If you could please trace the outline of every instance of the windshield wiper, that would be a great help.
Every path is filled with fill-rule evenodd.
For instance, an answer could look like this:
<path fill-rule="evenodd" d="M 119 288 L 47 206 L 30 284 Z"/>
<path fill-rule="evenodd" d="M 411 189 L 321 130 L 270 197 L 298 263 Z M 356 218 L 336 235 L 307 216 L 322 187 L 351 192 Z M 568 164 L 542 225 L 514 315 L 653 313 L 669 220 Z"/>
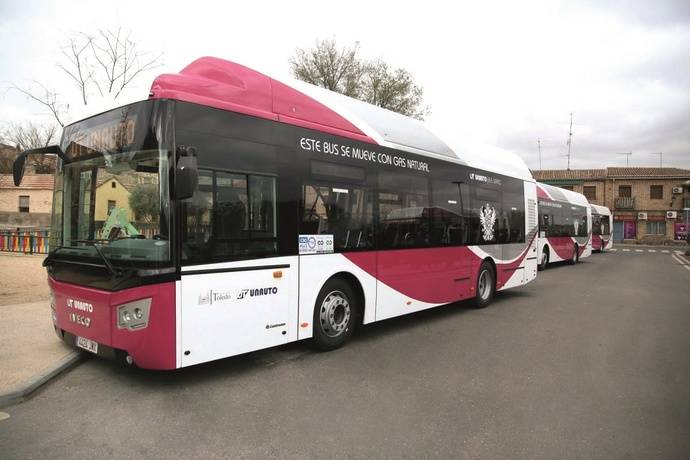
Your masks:
<path fill-rule="evenodd" d="M 97 240 L 84 240 L 78 239 L 80 240 L 71 240 L 71 242 L 81 243 L 88 244 L 94 247 L 94 248 L 103 261 L 108 272 L 113 276 L 119 276 L 119 271 L 116 270 L 111 263 L 103 253 L 100 245 Z"/>

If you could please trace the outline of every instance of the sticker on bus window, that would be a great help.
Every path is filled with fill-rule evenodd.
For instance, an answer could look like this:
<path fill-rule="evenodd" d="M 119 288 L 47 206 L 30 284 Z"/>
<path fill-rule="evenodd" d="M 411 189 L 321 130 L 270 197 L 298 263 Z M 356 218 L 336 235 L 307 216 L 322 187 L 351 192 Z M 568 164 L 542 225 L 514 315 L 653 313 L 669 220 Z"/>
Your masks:
<path fill-rule="evenodd" d="M 334 253 L 334 247 L 333 234 L 329 235 L 299 235 L 298 242 L 300 255 L 309 254 Z"/>

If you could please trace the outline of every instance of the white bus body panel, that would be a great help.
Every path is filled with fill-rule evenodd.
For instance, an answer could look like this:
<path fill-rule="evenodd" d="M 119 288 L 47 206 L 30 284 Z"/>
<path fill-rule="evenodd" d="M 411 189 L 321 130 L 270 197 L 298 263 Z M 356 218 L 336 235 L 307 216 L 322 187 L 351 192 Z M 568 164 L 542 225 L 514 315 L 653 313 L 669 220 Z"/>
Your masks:
<path fill-rule="evenodd" d="M 257 260 L 184 267 L 180 282 L 178 354 L 180 367 L 187 366 L 283 344 L 297 339 L 297 307 L 299 268 L 297 256 Z M 212 273 L 189 274 L 188 272 L 216 270 L 231 270 Z"/>

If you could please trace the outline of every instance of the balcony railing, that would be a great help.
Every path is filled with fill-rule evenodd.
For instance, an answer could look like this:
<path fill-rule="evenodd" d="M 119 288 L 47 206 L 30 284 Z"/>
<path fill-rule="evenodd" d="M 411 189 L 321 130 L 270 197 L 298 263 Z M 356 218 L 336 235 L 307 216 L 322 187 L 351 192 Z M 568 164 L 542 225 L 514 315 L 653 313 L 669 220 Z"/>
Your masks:
<path fill-rule="evenodd" d="M 683 208 L 686 209 L 690 209 L 690 197 L 685 197 L 683 201 Z"/>
<path fill-rule="evenodd" d="M 635 198 L 633 197 L 619 197 L 615 198 L 615 208 L 618 209 L 634 209 L 635 202 Z"/>

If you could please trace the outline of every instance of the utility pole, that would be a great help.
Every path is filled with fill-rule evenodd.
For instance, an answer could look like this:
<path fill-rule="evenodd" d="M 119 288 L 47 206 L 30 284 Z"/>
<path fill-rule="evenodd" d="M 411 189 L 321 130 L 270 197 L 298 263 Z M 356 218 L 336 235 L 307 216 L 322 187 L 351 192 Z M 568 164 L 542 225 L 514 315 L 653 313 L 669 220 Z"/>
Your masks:
<path fill-rule="evenodd" d="M 538 143 L 539 161 L 539 168 L 541 171 L 542 167 L 542 161 L 541 150 L 540 141 L 539 137 L 537 141 Z"/>
<path fill-rule="evenodd" d="M 662 162 L 663 152 L 653 152 L 655 153 L 650 153 L 654 155 L 659 155 L 659 165 L 660 169 L 662 166 Z"/>
<path fill-rule="evenodd" d="M 621 155 L 626 155 L 626 167 L 629 166 L 629 159 L 632 154 L 632 152 L 623 152 L 619 153 L 615 153 Z"/>
<path fill-rule="evenodd" d="M 570 122 L 569 135 L 567 143 L 568 147 L 568 153 L 567 155 L 568 159 L 567 166 L 567 170 L 570 170 L 571 147 L 572 141 L 572 133 L 573 135 L 572 128 L 573 118 L 573 114 L 571 111 L 570 116 Z"/>

